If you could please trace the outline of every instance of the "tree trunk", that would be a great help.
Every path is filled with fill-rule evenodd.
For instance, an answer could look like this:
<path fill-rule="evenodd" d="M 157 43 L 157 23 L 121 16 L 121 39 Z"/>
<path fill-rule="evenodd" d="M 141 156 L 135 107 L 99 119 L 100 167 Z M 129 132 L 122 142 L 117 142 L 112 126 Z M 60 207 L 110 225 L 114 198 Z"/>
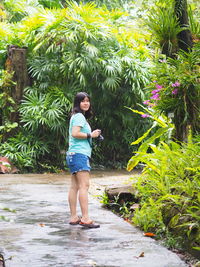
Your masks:
<path fill-rule="evenodd" d="M 11 91 L 11 97 L 14 99 L 15 103 L 15 112 L 11 113 L 11 117 L 10 118 L 11 122 L 19 122 L 19 115 L 17 111 L 17 109 L 21 101 L 23 95 L 23 91 L 25 87 L 26 87 L 30 84 L 29 81 L 28 73 L 27 69 L 26 60 L 27 48 L 20 48 L 16 46 L 9 46 L 8 49 L 8 57 L 6 61 L 6 68 L 9 73 L 13 73 L 13 80 L 15 83 Z"/>
<path fill-rule="evenodd" d="M 177 114 L 175 111 L 175 117 L 176 139 L 183 142 L 187 142 L 189 131 L 191 127 L 192 121 L 190 120 L 194 119 L 194 113 L 190 106 L 191 104 L 187 96 L 185 96 L 186 106 L 188 113 L 188 117 L 186 121 L 183 117 L 183 114 Z M 175 0 L 175 13 L 178 18 L 180 26 L 183 27 L 187 27 L 189 24 L 187 9 L 187 0 Z M 178 48 L 186 52 L 190 52 L 192 48 L 193 44 L 192 39 L 192 35 L 190 31 L 191 30 L 184 30 L 177 35 L 178 39 Z"/>
<path fill-rule="evenodd" d="M 175 114 L 174 114 L 176 118 L 180 118 L 179 119 L 175 119 L 174 123 L 175 125 L 176 132 L 175 133 L 175 138 L 176 142 L 177 140 L 182 142 L 186 142 L 188 141 L 188 137 L 189 131 L 191 128 L 191 126 L 186 122 L 187 123 L 183 123 L 183 119 L 181 115 L 180 114 L 175 112 Z"/>
<path fill-rule="evenodd" d="M 187 27 L 189 24 L 187 9 L 187 0 L 175 0 L 175 13 L 178 18 L 179 22 L 181 27 Z M 191 30 L 184 30 L 178 34 L 178 41 L 179 49 L 181 49 L 187 52 L 189 52 L 193 45 L 192 39 L 192 35 L 190 31 Z"/>

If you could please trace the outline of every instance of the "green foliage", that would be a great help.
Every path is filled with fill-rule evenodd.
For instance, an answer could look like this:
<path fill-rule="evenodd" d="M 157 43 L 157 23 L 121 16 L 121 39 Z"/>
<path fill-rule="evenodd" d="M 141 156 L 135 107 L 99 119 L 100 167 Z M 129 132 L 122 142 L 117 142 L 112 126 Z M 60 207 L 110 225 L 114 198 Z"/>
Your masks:
<path fill-rule="evenodd" d="M 64 5 L 66 1 L 64 0 L 38 0 L 39 4 L 41 5 L 45 8 L 50 8 L 48 9 L 57 8 L 62 8 Z"/>
<path fill-rule="evenodd" d="M 14 122 L 15 123 L 5 122 L 4 125 L 0 126 L 0 134 L 1 132 L 0 137 L 0 141 L 1 141 L 3 140 L 5 135 L 10 132 L 14 129 L 18 127 L 18 123 Z"/>
<path fill-rule="evenodd" d="M 4 114 L 5 117 L 8 118 L 10 113 L 10 112 L 14 111 L 12 105 L 15 104 L 14 101 L 11 96 L 11 91 L 12 85 L 16 84 L 12 81 L 13 73 L 8 73 L 7 71 L 1 70 L 0 73 L 0 102 L 1 100 L 0 104 L 3 110 Z M 8 104 L 11 106 L 10 108 L 8 105 Z M 5 109 L 6 107 L 6 111 Z"/>
<path fill-rule="evenodd" d="M 119 193 L 116 197 L 115 195 L 113 200 L 109 199 L 109 197 L 106 191 L 105 190 L 101 196 L 100 195 L 101 199 L 100 202 L 102 203 L 104 207 L 106 207 L 110 209 L 114 212 L 118 214 L 125 219 L 128 219 L 130 216 L 130 207 L 133 203 L 134 202 L 128 201 L 123 200 L 125 199 L 120 198 L 120 194 Z"/>
<path fill-rule="evenodd" d="M 5 0 L 3 2 L 4 8 L 5 8 L 7 13 L 8 19 L 11 22 L 17 22 L 21 20 L 26 16 L 35 12 L 37 8 L 38 6 L 39 8 L 39 4 L 37 0 L 25 1 L 27 0 Z"/>
<path fill-rule="evenodd" d="M 102 205 L 106 207 L 109 206 L 109 199 L 108 194 L 104 191 L 102 195 L 101 196 L 101 197 L 100 203 L 104 204 Z"/>
<path fill-rule="evenodd" d="M 153 231 L 156 229 L 165 229 L 164 223 L 163 222 L 162 215 L 160 207 L 160 203 L 155 201 L 151 198 L 149 198 L 148 203 L 144 203 L 141 208 L 142 209 L 136 209 L 135 213 L 134 211 L 134 216 L 132 220 L 134 224 L 141 227 L 145 232 L 149 231 Z"/>
<path fill-rule="evenodd" d="M 83 2 L 95 2 L 95 4 L 97 4 L 99 6 L 105 6 L 109 9 L 112 10 L 110 9 L 122 8 L 131 2 L 133 1 L 129 0 L 111 0 L 113 1 L 105 0 L 86 0 Z M 76 2 L 82 2 L 78 0 L 77 0 Z"/>
<path fill-rule="evenodd" d="M 0 69 L 0 108 L 1 106 L 0 113 L 0 141 L 4 140 L 6 135 L 11 131 L 19 125 L 15 122 L 11 122 L 11 113 L 16 111 L 14 99 L 11 96 L 11 89 L 14 83 L 12 80 L 13 74 L 2 70 L 2 72 Z"/>
<path fill-rule="evenodd" d="M 21 170 L 26 171 L 40 171 L 39 166 L 40 166 L 40 162 L 38 161 L 41 157 L 45 157 L 45 155 L 49 154 L 50 150 L 51 144 L 47 144 L 47 140 L 38 139 L 40 137 L 31 135 L 25 132 L 21 131 L 21 133 L 17 134 L 16 137 L 11 137 L 5 142 L 0 144 L 0 148 L 1 154 L 9 158 L 15 166 Z M 44 162 L 46 161 L 43 158 Z"/>
<path fill-rule="evenodd" d="M 20 107 L 21 122 L 22 122 L 24 127 L 29 130 L 41 132 L 47 130 L 52 131 L 56 133 L 65 134 L 67 130 L 66 127 L 66 113 L 71 106 L 67 107 L 67 105 L 62 103 L 62 99 L 56 98 L 54 97 L 53 92 L 47 93 L 46 94 L 38 93 L 36 88 L 35 90 L 31 89 L 27 89 L 27 94 L 25 94 Z"/>
<path fill-rule="evenodd" d="M 146 162 L 148 155 L 147 153 L 148 149 L 153 147 L 152 144 L 158 140 L 170 140 L 172 132 L 174 128 L 173 124 L 169 122 L 171 121 L 164 115 L 160 115 L 158 116 L 157 114 L 153 109 L 149 108 L 142 108 L 149 114 L 146 114 L 143 112 L 131 109 L 134 113 L 140 114 L 141 116 L 148 117 L 154 121 L 152 125 L 143 135 L 133 142 L 132 141 L 131 145 L 137 145 L 141 143 L 141 144 L 138 149 L 128 162 L 127 169 L 127 170 L 131 170 L 136 166 L 137 166 L 140 161 Z M 149 138 L 147 138 L 150 134 L 152 135 Z M 152 134 L 151 133 L 154 129 L 154 133 Z"/>
<path fill-rule="evenodd" d="M 85 5 L 78 5 L 72 2 L 68 2 L 68 8 L 61 13 L 55 10 L 51 12 L 46 10 L 41 13 L 23 21 L 24 27 L 20 34 L 25 34 L 25 43 L 31 41 L 32 52 L 29 57 L 28 61 L 30 73 L 35 82 L 34 86 L 25 96 L 20 108 L 21 122 L 31 130 L 49 130 L 48 134 L 57 130 L 61 135 L 60 147 L 66 148 L 66 139 L 68 114 L 75 93 L 79 91 L 87 91 L 91 96 L 95 112 L 95 116 L 91 122 L 93 128 L 100 128 L 105 138 L 104 142 L 99 146 L 94 147 L 95 162 L 108 165 L 123 166 L 128 158 L 129 142 L 131 136 L 138 136 L 147 129 L 144 121 L 132 121 L 132 116 L 124 109 L 124 105 L 134 106 L 144 98 L 144 86 L 149 80 L 147 61 L 139 51 L 130 49 L 130 44 L 126 36 L 117 33 L 120 28 L 125 29 L 120 24 L 119 19 L 126 15 L 120 11 L 109 11 L 105 9 L 97 8 L 92 2 Z M 25 26 L 29 24 L 29 32 Z M 112 119 L 108 121 L 108 113 Z M 61 141 L 65 138 L 65 143 Z M 48 116 L 51 112 L 52 116 Z"/>
<path fill-rule="evenodd" d="M 119 210 L 120 215 L 124 218 L 128 218 L 130 215 L 129 209 L 130 205 L 130 203 L 124 202 L 123 203 L 120 207 Z"/>
<path fill-rule="evenodd" d="M 200 35 L 200 26 L 199 22 L 200 16 L 198 12 L 197 13 L 197 8 L 194 7 L 194 5 L 190 5 L 188 8 L 188 12 L 189 24 L 191 32 L 193 36 L 193 40 L 195 43 L 199 41 Z"/>
<path fill-rule="evenodd" d="M 7 47 L 6 47 L 8 43 L 9 43 L 12 38 L 12 34 L 11 25 L 3 21 L 0 21 L 0 70 L 3 70 L 4 66 L 3 68 L 6 59 Z M 1 12 L 1 8 L 0 10 Z"/>
<path fill-rule="evenodd" d="M 178 51 L 178 42 L 177 35 L 182 31 L 186 29 L 186 27 L 180 27 L 178 19 L 175 15 L 173 2 L 169 0 L 168 6 L 167 4 L 154 6 L 150 11 L 148 17 L 146 21 L 147 25 L 152 33 L 153 42 L 154 40 L 162 50 L 162 53 L 171 56 Z"/>
<path fill-rule="evenodd" d="M 199 131 L 199 109 L 200 103 L 199 70 L 199 64 L 200 60 L 199 53 L 199 48 L 196 44 L 192 52 L 188 53 L 183 52 L 179 52 L 178 57 L 174 59 L 169 58 L 168 60 L 164 59 L 158 60 L 156 64 L 154 69 L 152 70 L 154 75 L 153 79 L 156 82 L 153 82 L 147 87 L 151 93 L 150 102 L 147 104 L 155 107 L 153 108 L 159 112 L 162 112 L 166 115 L 172 117 L 175 124 L 176 130 L 176 135 L 175 137 L 179 140 L 186 140 L 181 136 L 184 132 L 184 127 L 187 125 L 191 125 L 194 134 L 197 134 Z"/>
<path fill-rule="evenodd" d="M 200 186 L 200 144 L 198 139 L 193 142 L 191 140 L 186 144 L 178 144 L 174 142 L 167 143 L 162 142 L 157 146 L 150 145 L 154 153 L 143 155 L 139 158 L 145 165 L 143 173 L 134 185 L 139 192 L 139 195 L 141 199 L 141 208 L 136 211 L 133 220 L 134 223 L 146 231 L 158 231 L 158 233 L 166 233 L 169 231 L 178 236 L 183 236 L 184 244 L 182 245 L 189 246 L 192 250 L 192 247 L 200 245 L 200 215 L 199 211 L 200 201 L 200 196 L 199 192 Z"/>
<path fill-rule="evenodd" d="M 60 151 L 67 148 L 67 138 L 69 115 L 74 95 L 79 91 L 87 91 L 91 96 L 95 114 L 91 122 L 92 128 L 100 128 L 106 140 L 101 145 L 95 144 L 93 149 L 94 155 L 94 165 L 102 165 L 123 167 L 129 156 L 129 141 L 132 136 L 138 136 L 147 129 L 146 123 L 142 120 L 138 121 L 136 117 L 133 122 L 133 118 L 123 106 L 128 105 L 132 107 L 143 100 L 145 96 L 143 89 L 145 85 L 149 80 L 149 71 L 148 50 L 143 47 L 145 38 L 142 34 L 138 35 L 133 27 L 129 30 L 123 22 L 127 15 L 124 11 L 116 10 L 109 11 L 106 7 L 102 8 L 98 7 L 92 2 L 85 4 L 78 4 L 72 1 L 66 2 L 67 9 L 44 9 L 36 1 L 30 5 L 35 8 L 26 10 L 24 2 L 20 8 L 17 2 L 8 8 L 9 0 L 6 7 L 10 12 L 10 20 L 18 20 L 15 30 L 10 23 L 11 38 L 8 42 L 21 46 L 27 46 L 29 51 L 28 58 L 28 66 L 31 77 L 32 87 L 26 89 L 19 109 L 20 117 L 20 125 L 23 125 L 26 134 L 30 133 L 42 140 L 46 139 L 47 144 L 51 141 L 51 153 L 63 164 L 63 160 Z M 12 10 L 17 9 L 24 16 L 22 20 L 12 17 Z M 6 47 L 7 35 L 4 29 L 3 42 Z M 111 118 L 108 120 L 108 113 Z"/>
<path fill-rule="evenodd" d="M 141 103 L 147 94 L 144 88 L 149 82 L 152 64 L 149 58 L 149 34 L 143 33 L 143 29 L 138 28 L 138 23 L 133 19 L 134 15 L 115 8 L 122 6 L 127 10 L 126 6 L 137 7 L 137 16 L 141 17 L 144 8 L 149 6 L 149 1 L 145 0 L 140 3 L 129 3 L 129 1 L 89 1 L 85 4 L 78 1 L 52 1 L 44 0 L 20 1 L 6 0 L 0 14 L 3 14 L 0 25 L 0 62 L 5 63 L 6 45 L 11 44 L 28 47 L 28 64 L 32 87 L 25 91 L 23 102 L 19 108 L 20 114 L 20 124 L 25 126 L 26 133 L 29 131 L 41 140 L 46 139 L 48 144 L 52 140 L 50 154 L 55 154 L 58 159 L 62 161 L 60 150 L 65 150 L 67 146 L 66 142 L 67 138 L 68 116 L 71 107 L 74 94 L 79 91 L 87 91 L 92 97 L 92 103 L 94 107 L 95 115 L 90 122 L 93 128 L 101 128 L 105 140 L 100 146 L 95 144 L 94 151 L 95 165 L 124 166 L 131 152 L 129 145 L 130 139 L 138 139 L 149 128 L 149 120 L 139 119 L 137 115 L 133 117 L 123 106 L 129 106 L 134 109 L 138 108 L 137 103 Z M 167 29 L 167 23 L 172 23 L 172 30 L 168 31 L 173 36 L 177 33 L 176 20 L 165 21 L 169 16 L 164 17 L 169 7 L 172 13 L 172 1 L 156 1 L 157 10 L 161 10 L 164 29 Z M 156 126 L 149 133 L 154 134 Z M 172 37 L 167 38 L 173 43 Z M 5 122 L 2 126 L 5 131 Z M 195 54 L 198 54 L 198 47 Z"/>
<path fill-rule="evenodd" d="M 173 235 L 170 231 L 166 230 L 165 233 L 165 235 L 163 237 L 163 243 L 167 248 L 175 250 L 174 249 L 182 250 L 183 245 L 182 245 L 184 242 L 184 240 L 182 236 L 177 236 Z M 161 235 L 162 237 L 162 234 Z"/>
<path fill-rule="evenodd" d="M 168 60 L 156 57 L 157 62 L 153 71 L 155 75 L 154 78 L 157 82 L 156 86 L 161 86 L 164 90 L 157 90 L 157 94 L 151 96 L 152 101 L 158 111 L 174 117 L 173 121 L 175 124 L 176 132 L 175 137 L 180 141 L 184 141 L 187 139 L 188 129 L 191 125 L 194 134 L 199 133 L 199 106 L 200 102 L 199 89 L 199 26 L 198 20 L 199 12 L 191 12 L 195 10 L 194 5 L 189 7 L 188 11 L 189 17 L 189 25 L 180 25 L 179 19 L 180 15 L 186 7 L 186 1 L 168 1 L 166 4 L 159 0 L 157 5 L 151 9 L 147 24 L 152 32 L 154 40 L 158 42 L 161 52 L 170 58 Z M 179 50 L 178 40 L 180 33 L 185 30 L 191 30 L 194 45 L 193 50 L 187 53 Z M 151 90 L 155 91 L 155 83 L 150 85 Z M 173 88 L 178 83 L 180 85 Z"/>

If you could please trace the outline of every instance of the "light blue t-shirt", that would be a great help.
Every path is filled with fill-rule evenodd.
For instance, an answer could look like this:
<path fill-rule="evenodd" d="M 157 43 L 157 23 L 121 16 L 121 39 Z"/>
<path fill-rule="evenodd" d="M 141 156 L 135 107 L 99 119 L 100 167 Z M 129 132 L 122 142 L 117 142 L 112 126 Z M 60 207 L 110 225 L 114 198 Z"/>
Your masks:
<path fill-rule="evenodd" d="M 73 115 L 72 116 L 70 120 L 69 131 L 69 147 L 68 152 L 82 153 L 83 154 L 89 156 L 87 157 L 91 157 L 91 146 L 88 140 L 89 139 L 80 139 L 72 137 L 72 127 L 75 126 L 80 126 L 81 128 L 81 132 L 86 133 L 91 133 L 91 128 L 85 117 L 82 113 L 77 113 Z M 91 143 L 91 140 L 90 141 Z"/>

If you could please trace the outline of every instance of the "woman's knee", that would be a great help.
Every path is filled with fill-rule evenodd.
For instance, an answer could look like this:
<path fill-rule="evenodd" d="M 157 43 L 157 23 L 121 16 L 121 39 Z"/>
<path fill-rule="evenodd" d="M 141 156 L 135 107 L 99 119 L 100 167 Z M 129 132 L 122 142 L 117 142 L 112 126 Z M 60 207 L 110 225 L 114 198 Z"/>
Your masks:
<path fill-rule="evenodd" d="M 89 189 L 89 182 L 84 182 L 86 183 L 81 183 L 78 185 L 78 189 L 80 190 L 84 190 L 82 189 L 87 190 Z"/>
<path fill-rule="evenodd" d="M 89 188 L 89 177 L 90 177 L 88 172 L 78 172 L 76 178 L 77 176 L 77 182 L 79 190 L 82 189 L 88 190 Z"/>
<path fill-rule="evenodd" d="M 78 185 L 74 185 L 74 184 L 70 186 L 70 190 L 76 191 L 80 190 L 79 189 Z"/>

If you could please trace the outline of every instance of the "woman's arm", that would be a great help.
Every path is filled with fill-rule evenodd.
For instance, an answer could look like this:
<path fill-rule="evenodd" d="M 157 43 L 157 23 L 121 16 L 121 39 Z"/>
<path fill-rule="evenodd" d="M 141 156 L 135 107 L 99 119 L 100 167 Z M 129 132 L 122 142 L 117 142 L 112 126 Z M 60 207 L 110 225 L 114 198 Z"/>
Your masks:
<path fill-rule="evenodd" d="M 81 127 L 79 126 L 73 126 L 72 129 L 72 137 L 79 139 L 87 139 L 88 137 L 87 133 L 85 133 L 81 132 Z M 97 129 L 95 130 L 91 133 L 91 137 L 93 138 L 97 138 L 101 133 L 101 130 Z"/>

